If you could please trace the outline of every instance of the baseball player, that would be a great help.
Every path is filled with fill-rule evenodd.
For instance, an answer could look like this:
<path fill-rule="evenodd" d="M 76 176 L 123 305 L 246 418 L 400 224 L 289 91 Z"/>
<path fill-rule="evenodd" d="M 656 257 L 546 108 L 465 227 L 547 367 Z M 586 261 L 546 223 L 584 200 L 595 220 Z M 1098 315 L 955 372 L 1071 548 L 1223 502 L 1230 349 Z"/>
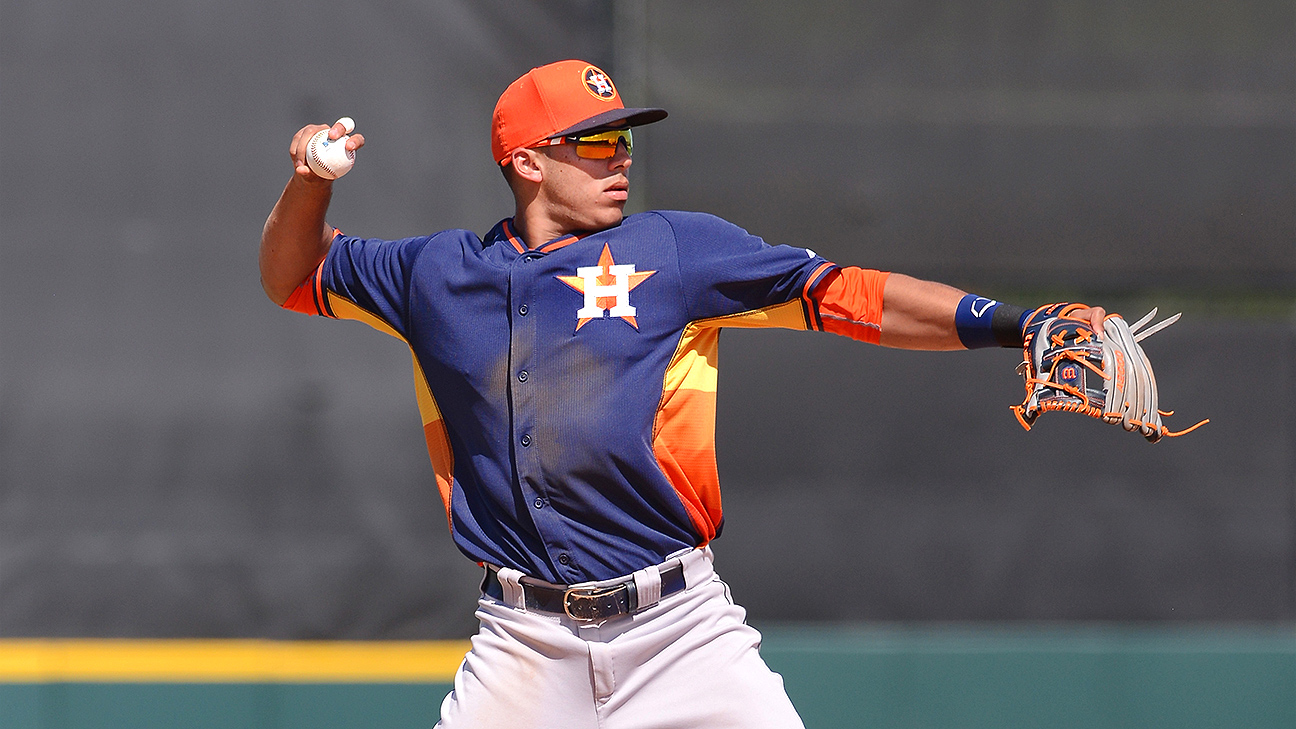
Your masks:
<path fill-rule="evenodd" d="M 780 677 L 766 667 L 758 653 L 760 639 L 713 570 L 709 545 L 724 525 L 714 450 L 718 334 L 725 326 L 825 331 L 884 346 L 933 350 L 1022 345 L 1026 310 L 904 275 L 836 265 L 801 247 L 772 246 L 714 215 L 657 210 L 623 218 L 633 157 L 633 128 L 665 119 L 661 108 L 626 108 L 609 76 L 590 63 L 570 59 L 531 70 L 505 89 L 492 115 L 492 153 L 515 197 L 515 211 L 483 236 L 456 229 L 394 241 L 351 236 L 324 222 L 333 183 L 310 172 L 303 143 L 325 126 L 306 126 L 291 141 L 295 171 L 266 223 L 259 254 L 263 285 L 270 298 L 285 308 L 313 315 L 362 321 L 403 341 L 413 353 L 417 398 L 435 478 L 454 543 L 484 568 L 477 634 L 441 710 L 443 727 L 800 727 Z M 767 578 L 812 597 L 822 586 L 798 583 L 796 574 L 769 574 Z M 1082 309 L 1079 314 L 1101 327 L 1102 309 Z M 357 150 L 365 140 L 356 134 L 345 144 Z"/>

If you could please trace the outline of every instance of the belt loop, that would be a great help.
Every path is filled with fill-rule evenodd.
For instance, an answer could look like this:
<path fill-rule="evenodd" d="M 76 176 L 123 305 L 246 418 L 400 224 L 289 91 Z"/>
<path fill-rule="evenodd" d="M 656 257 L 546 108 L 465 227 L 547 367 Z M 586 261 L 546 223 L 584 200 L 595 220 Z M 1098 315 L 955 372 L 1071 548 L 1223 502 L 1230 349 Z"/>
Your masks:
<path fill-rule="evenodd" d="M 632 574 L 637 598 L 637 609 L 641 610 L 651 607 L 659 602 L 661 597 L 661 582 L 660 571 L 658 565 L 653 565 Z"/>
<path fill-rule="evenodd" d="M 503 567 L 498 570 L 498 577 L 501 584 L 503 595 L 501 601 L 517 609 L 525 611 L 525 596 L 520 581 L 523 573 L 515 569 Z"/>
<path fill-rule="evenodd" d="M 680 560 L 682 564 L 687 588 L 691 590 L 701 584 L 707 583 L 714 577 L 713 554 L 709 545 L 700 549 L 695 549 L 681 556 Z"/>

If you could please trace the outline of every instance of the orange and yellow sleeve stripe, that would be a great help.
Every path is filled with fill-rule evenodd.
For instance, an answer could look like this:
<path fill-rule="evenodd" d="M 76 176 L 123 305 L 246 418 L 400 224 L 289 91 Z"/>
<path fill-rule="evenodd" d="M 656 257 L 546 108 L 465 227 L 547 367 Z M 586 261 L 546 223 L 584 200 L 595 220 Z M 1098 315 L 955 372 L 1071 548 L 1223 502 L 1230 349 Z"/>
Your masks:
<path fill-rule="evenodd" d="M 814 328 L 802 300 L 793 300 L 785 303 L 747 312 L 692 322 L 685 329 L 665 374 L 661 398 L 654 423 L 652 442 L 658 465 L 669 480 L 687 511 L 702 546 L 715 537 L 722 518 L 720 491 L 715 448 L 715 426 L 717 403 L 719 331 L 723 328 L 782 328 L 805 331 Z"/>

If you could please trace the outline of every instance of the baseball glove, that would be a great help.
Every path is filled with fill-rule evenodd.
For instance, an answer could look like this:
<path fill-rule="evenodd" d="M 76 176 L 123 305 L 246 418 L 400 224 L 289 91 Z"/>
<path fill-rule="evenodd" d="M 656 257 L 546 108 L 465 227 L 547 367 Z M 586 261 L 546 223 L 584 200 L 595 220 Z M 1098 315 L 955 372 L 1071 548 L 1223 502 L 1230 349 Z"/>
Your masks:
<path fill-rule="evenodd" d="M 1164 436 L 1177 437 L 1210 422 L 1206 419 L 1181 432 L 1171 432 L 1161 420 L 1174 413 L 1159 410 L 1157 387 L 1151 366 L 1139 342 L 1179 320 L 1179 313 L 1139 333 L 1157 315 L 1155 308 L 1131 327 L 1118 315 L 1106 316 L 1102 334 L 1097 336 L 1089 321 L 1072 316 L 1077 309 L 1088 308 L 1082 304 L 1055 304 L 1035 310 L 1028 318 L 1024 327 L 1024 360 L 1017 369 L 1025 381 L 1026 396 L 1021 405 L 1011 406 L 1022 426 L 1029 430 L 1041 413 L 1052 411 L 1078 412 L 1141 434 L 1152 443 Z"/>

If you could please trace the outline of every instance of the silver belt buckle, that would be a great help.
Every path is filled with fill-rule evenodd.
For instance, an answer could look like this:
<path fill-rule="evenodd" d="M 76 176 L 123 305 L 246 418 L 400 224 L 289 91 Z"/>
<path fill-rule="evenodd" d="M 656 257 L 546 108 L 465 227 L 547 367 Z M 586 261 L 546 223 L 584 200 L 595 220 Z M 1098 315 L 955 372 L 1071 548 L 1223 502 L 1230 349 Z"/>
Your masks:
<path fill-rule="evenodd" d="M 566 615 L 577 622 L 589 622 L 606 619 L 623 613 L 619 611 L 610 611 L 603 615 L 598 600 L 614 596 L 619 590 L 628 589 L 625 584 L 615 586 L 598 588 L 570 588 L 565 591 L 563 597 L 563 610 Z M 582 610 L 573 600 L 585 601 L 588 607 Z M 577 614 L 577 612 L 583 613 L 592 612 L 592 614 Z M 573 612 L 574 608 L 578 611 Z"/>

